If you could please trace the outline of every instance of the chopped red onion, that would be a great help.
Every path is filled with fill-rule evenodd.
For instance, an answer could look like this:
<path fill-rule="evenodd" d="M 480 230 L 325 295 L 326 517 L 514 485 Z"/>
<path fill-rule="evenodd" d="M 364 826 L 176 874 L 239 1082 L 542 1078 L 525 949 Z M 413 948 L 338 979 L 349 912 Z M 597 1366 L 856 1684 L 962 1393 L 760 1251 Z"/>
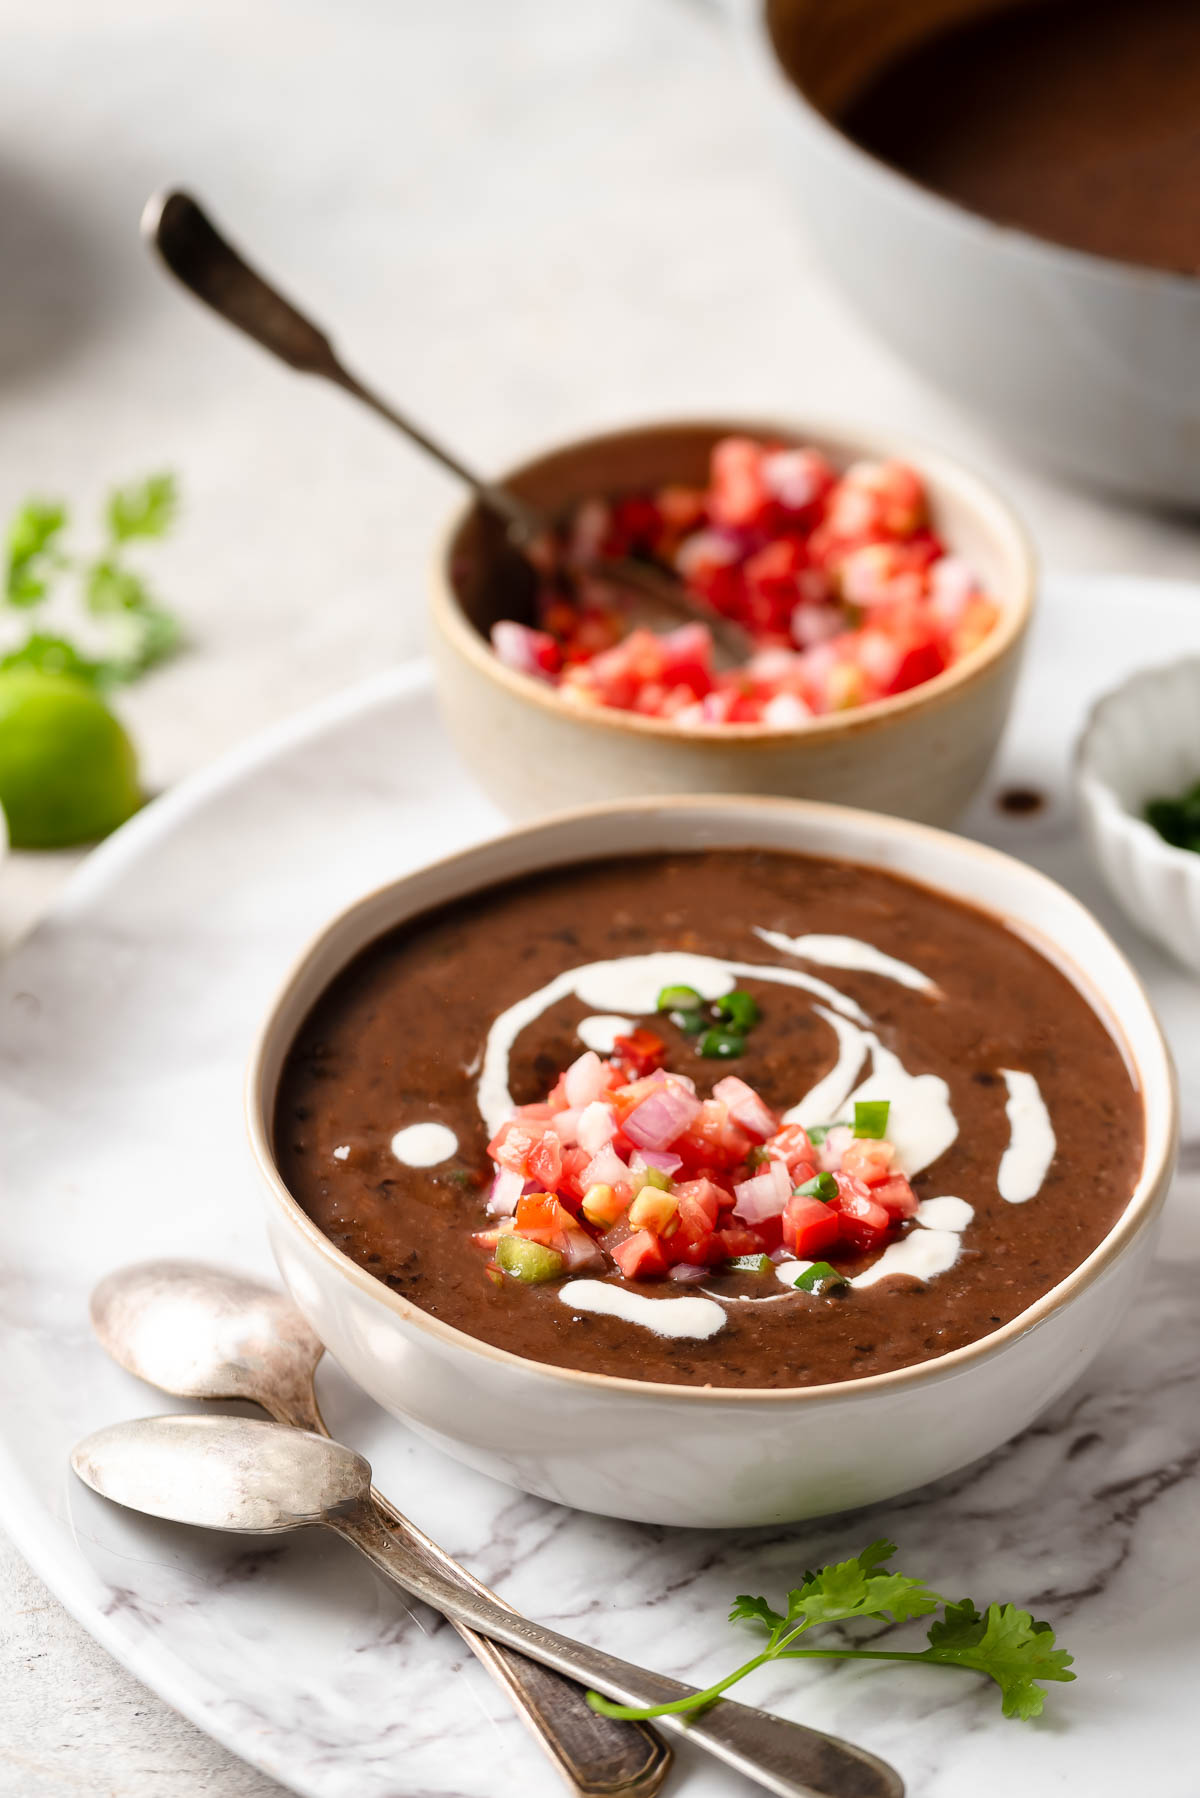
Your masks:
<path fill-rule="evenodd" d="M 735 1075 L 730 1075 L 717 1082 L 713 1088 L 713 1096 L 723 1101 L 736 1122 L 752 1136 L 762 1141 L 775 1134 L 778 1127 L 777 1120 L 761 1098 L 749 1084 Z"/>
<path fill-rule="evenodd" d="M 510 1216 L 515 1212 L 517 1200 L 522 1196 L 525 1184 L 523 1174 L 513 1169 L 499 1167 L 492 1185 L 487 1204 L 487 1214 L 495 1217 Z"/>
<path fill-rule="evenodd" d="M 500 620 L 493 624 L 491 631 L 492 647 L 499 661 L 518 672 L 544 680 L 552 680 L 552 675 L 539 658 L 539 652 L 547 644 L 553 646 L 553 639 L 526 626 L 510 620 Z"/>
<path fill-rule="evenodd" d="M 629 1168 L 608 1142 L 598 1151 L 580 1177 L 584 1189 L 596 1184 L 615 1185 L 629 1180 Z"/>
<path fill-rule="evenodd" d="M 818 1148 L 820 1168 L 824 1171 L 836 1172 L 840 1170 L 843 1157 L 853 1140 L 853 1128 L 847 1124 L 839 1124 L 828 1132 L 823 1143 Z"/>
<path fill-rule="evenodd" d="M 574 1146 L 578 1140 L 577 1130 L 581 1112 L 580 1108 L 567 1108 L 554 1114 L 550 1121 L 550 1128 L 564 1147 Z"/>
<path fill-rule="evenodd" d="M 704 1280 L 711 1270 L 705 1267 L 684 1263 L 679 1263 L 670 1268 L 668 1278 L 672 1281 L 680 1283 L 697 1283 Z"/>
<path fill-rule="evenodd" d="M 630 1165 L 632 1170 L 652 1168 L 668 1176 L 674 1175 L 683 1165 L 681 1156 L 673 1152 L 662 1150 L 639 1150 L 635 1151 L 631 1158 Z"/>
<path fill-rule="evenodd" d="M 612 1106 L 594 1101 L 585 1106 L 579 1115 L 576 1130 L 576 1140 L 579 1146 L 592 1154 L 597 1153 L 616 1133 L 617 1127 L 615 1115 Z"/>
<path fill-rule="evenodd" d="M 599 1099 L 608 1089 L 608 1071 L 598 1055 L 593 1050 L 587 1050 L 565 1072 L 565 1091 L 569 1107 L 580 1108 Z"/>
<path fill-rule="evenodd" d="M 574 1272 L 582 1268 L 603 1265 L 604 1257 L 598 1245 L 585 1231 L 573 1229 L 565 1232 L 565 1245 L 562 1250 L 568 1271 Z"/>
<path fill-rule="evenodd" d="M 701 1110 L 700 1101 L 680 1083 L 673 1079 L 663 1085 L 635 1108 L 625 1120 L 623 1128 L 627 1137 L 638 1147 L 653 1150 L 666 1149 L 682 1135 Z"/>
<path fill-rule="evenodd" d="M 758 1223 L 782 1215 L 791 1192 L 791 1182 L 786 1165 L 778 1161 L 770 1161 L 752 1179 L 735 1184 L 736 1202 L 733 1209 L 734 1216 L 752 1227 Z"/>

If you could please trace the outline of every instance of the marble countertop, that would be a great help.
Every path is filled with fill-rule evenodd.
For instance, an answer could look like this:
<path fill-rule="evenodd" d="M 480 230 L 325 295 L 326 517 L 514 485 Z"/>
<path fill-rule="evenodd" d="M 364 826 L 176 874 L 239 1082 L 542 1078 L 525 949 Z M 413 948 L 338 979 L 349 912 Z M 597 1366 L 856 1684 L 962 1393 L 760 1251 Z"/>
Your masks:
<path fill-rule="evenodd" d="M 86 513 L 113 480 L 174 467 L 187 501 L 182 529 L 153 563 L 162 590 L 187 618 L 190 652 L 127 698 L 150 784 L 165 786 L 270 722 L 422 647 L 423 567 L 432 531 L 456 498 L 450 482 L 334 393 L 304 384 L 230 336 L 165 284 L 137 246 L 136 221 L 145 195 L 165 180 L 190 185 L 272 273 L 334 325 L 345 354 L 487 467 L 564 433 L 641 416 L 710 409 L 847 416 L 908 429 L 960 452 L 1003 484 L 1027 516 L 1048 565 L 1194 576 L 1198 543 L 1193 526 L 1106 503 L 1020 466 L 864 334 L 813 265 L 794 225 L 717 6 L 698 0 L 611 0 L 602 8 L 544 0 L 443 0 L 435 9 L 411 0 L 207 0 L 0 0 L 6 54 L 0 65 L 0 512 L 32 492 L 64 495 Z M 0 1793 L 45 1798 L 85 1791 L 128 1798 L 261 1798 L 280 1789 L 199 1735 L 96 1648 L 0 1542 Z M 77 857 L 13 857 L 0 875 L 0 942 L 12 941 L 46 907 Z"/>

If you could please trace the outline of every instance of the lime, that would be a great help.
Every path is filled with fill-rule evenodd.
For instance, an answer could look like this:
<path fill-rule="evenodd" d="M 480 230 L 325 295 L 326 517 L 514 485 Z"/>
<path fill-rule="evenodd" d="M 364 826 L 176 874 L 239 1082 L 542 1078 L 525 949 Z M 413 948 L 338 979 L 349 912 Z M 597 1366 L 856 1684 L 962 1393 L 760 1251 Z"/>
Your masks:
<path fill-rule="evenodd" d="M 141 803 L 135 751 L 120 722 L 91 688 L 75 678 L 29 669 L 0 670 L 0 806 L 6 814 L 11 844 L 18 848 L 56 848 L 92 841 L 108 833 L 132 814 Z"/>

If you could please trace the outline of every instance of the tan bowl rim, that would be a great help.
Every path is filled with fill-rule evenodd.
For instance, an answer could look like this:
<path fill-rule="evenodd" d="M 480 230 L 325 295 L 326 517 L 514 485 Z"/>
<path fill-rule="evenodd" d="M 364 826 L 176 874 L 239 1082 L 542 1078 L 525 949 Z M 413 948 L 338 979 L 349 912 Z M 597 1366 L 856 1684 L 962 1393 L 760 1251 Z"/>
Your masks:
<path fill-rule="evenodd" d="M 806 119 L 823 135 L 849 153 L 854 161 L 869 168 L 912 201 L 918 200 L 966 227 L 982 241 L 1011 247 L 1110 281 L 1136 281 L 1141 288 L 1150 285 L 1195 296 L 1200 293 L 1200 274 L 1123 260 L 1044 237 L 1024 227 L 1004 224 L 929 186 L 865 148 L 840 127 L 789 74 L 782 61 L 769 28 L 767 0 L 754 0 L 756 32 L 774 75 L 787 97 L 799 102 Z"/>
<path fill-rule="evenodd" d="M 799 424 L 788 420 L 700 415 L 648 420 L 557 441 L 503 472 L 503 481 L 518 479 L 567 449 L 657 435 L 663 431 L 697 429 L 836 446 L 852 458 L 902 459 L 960 493 L 996 538 L 1006 539 L 1020 569 L 1020 588 L 984 640 L 948 670 L 906 692 L 781 729 L 760 723 L 696 725 L 683 730 L 671 721 L 606 707 L 581 707 L 565 704 L 554 687 L 506 667 L 462 612 L 449 572 L 451 546 L 473 511 L 474 501 L 460 507 L 438 537 L 432 569 L 432 612 L 435 626 L 475 669 L 521 701 L 583 726 L 669 741 L 673 744 L 733 744 L 749 749 L 820 743 L 879 728 L 922 707 L 931 708 L 955 698 L 986 674 L 1020 642 L 1030 623 L 1038 571 L 1033 542 L 1021 519 L 993 485 L 961 461 L 907 436 L 814 419 Z"/>
<path fill-rule="evenodd" d="M 245 1116 L 254 1159 L 283 1220 L 340 1276 L 407 1325 L 451 1348 L 580 1389 L 709 1405 L 822 1405 L 939 1382 L 1000 1353 L 1076 1298 L 1104 1272 L 1154 1219 L 1164 1202 L 1178 1142 L 1179 1118 L 1177 1079 L 1170 1051 L 1140 977 L 1108 933 L 1074 895 L 1038 870 L 1002 852 L 933 827 L 856 808 L 785 798 L 720 794 L 671 796 L 600 802 L 559 811 L 429 862 L 377 887 L 338 912 L 300 951 L 276 993 L 253 1045 L 244 1087 Z M 718 805 L 745 821 L 755 812 L 784 810 L 802 819 L 868 821 L 874 830 L 944 845 L 952 842 L 956 851 L 992 865 L 1015 866 L 1029 882 L 1067 900 L 1101 935 L 1125 967 L 1144 1006 L 1160 1065 L 1150 1073 L 1167 1084 L 1167 1113 L 1157 1143 L 1147 1131 L 1142 1170 L 1123 1212 L 1100 1243 L 1067 1277 L 1001 1328 L 944 1355 L 887 1372 L 823 1385 L 774 1388 L 678 1385 L 560 1367 L 504 1350 L 441 1321 L 401 1296 L 338 1249 L 305 1212 L 283 1182 L 274 1160 L 270 1123 L 260 1105 L 266 1059 L 274 1044 L 283 1007 L 327 938 L 385 893 L 401 887 L 418 873 L 454 869 L 496 841 L 520 841 L 559 826 L 594 817 L 672 809 L 697 810 Z M 1114 1014 L 1106 1028 L 1120 1030 L 1125 1053 L 1136 1078 L 1146 1120 L 1147 1068 L 1124 1037 L 1121 1019 Z M 1023 925 L 1021 934 L 1038 946 L 1038 936 Z M 1004 916 L 979 906 L 1003 925 Z"/>

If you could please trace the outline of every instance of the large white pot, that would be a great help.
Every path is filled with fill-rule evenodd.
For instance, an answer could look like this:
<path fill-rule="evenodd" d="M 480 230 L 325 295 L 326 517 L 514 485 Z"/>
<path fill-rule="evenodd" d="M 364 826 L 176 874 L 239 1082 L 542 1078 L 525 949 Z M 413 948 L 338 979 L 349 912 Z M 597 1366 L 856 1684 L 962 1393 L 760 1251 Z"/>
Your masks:
<path fill-rule="evenodd" d="M 991 0 L 749 0 L 729 0 L 808 231 L 837 282 L 872 329 L 967 409 L 989 420 L 1030 458 L 1107 487 L 1157 502 L 1194 506 L 1200 502 L 1200 281 L 1068 249 L 987 220 L 933 193 L 854 146 L 785 72 L 777 48 L 807 31 L 820 38 L 822 71 L 808 84 L 827 106 L 854 67 L 851 29 L 863 44 L 881 33 L 902 41 L 905 15 L 953 17 L 992 6 Z"/>

